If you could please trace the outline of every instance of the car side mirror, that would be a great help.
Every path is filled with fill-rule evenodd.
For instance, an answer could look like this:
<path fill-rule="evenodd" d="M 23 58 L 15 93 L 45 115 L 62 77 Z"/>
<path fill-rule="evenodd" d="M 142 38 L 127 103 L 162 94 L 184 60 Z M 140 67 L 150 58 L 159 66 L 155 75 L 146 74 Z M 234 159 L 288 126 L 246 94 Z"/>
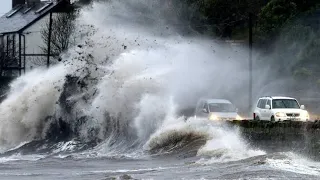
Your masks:
<path fill-rule="evenodd" d="M 201 110 L 205 113 L 208 113 L 207 109 L 205 108 Z"/>
<path fill-rule="evenodd" d="M 265 108 L 266 109 L 271 109 L 270 105 L 266 105 Z"/>
<path fill-rule="evenodd" d="M 305 110 L 305 105 L 301 105 L 300 108 L 300 109 Z"/>

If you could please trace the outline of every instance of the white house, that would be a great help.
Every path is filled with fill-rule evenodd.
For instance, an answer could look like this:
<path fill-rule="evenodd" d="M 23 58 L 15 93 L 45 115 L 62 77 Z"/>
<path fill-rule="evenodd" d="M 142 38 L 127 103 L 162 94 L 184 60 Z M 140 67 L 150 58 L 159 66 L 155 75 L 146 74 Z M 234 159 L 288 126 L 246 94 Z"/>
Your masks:
<path fill-rule="evenodd" d="M 40 47 L 51 47 L 50 43 L 45 44 L 40 33 L 41 29 L 45 23 L 51 20 L 54 13 L 59 13 L 68 12 L 72 7 L 69 0 L 12 0 L 12 10 L 7 13 L 0 18 L 0 76 L 18 76 L 32 68 L 35 61 L 45 61 L 37 63 L 49 66 L 52 55 L 44 52 Z"/>

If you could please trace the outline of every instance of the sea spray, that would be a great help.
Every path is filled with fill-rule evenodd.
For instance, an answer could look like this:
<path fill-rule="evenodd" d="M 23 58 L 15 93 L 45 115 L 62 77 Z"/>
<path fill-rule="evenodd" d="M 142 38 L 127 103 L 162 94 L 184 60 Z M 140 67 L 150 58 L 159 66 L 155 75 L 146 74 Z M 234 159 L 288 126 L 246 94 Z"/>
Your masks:
<path fill-rule="evenodd" d="M 243 63 L 242 52 L 233 51 L 228 45 L 221 45 L 202 37 L 182 37 L 163 21 L 158 21 L 160 14 L 154 11 L 143 11 L 152 20 L 138 23 L 128 20 L 140 14 L 139 10 L 150 8 L 150 2 L 142 1 L 130 1 L 129 5 L 124 2 L 112 1 L 105 3 L 93 3 L 92 8 L 82 10 L 78 19 L 79 23 L 94 27 L 96 33 L 82 39 L 81 43 L 72 48 L 62 56 L 62 63 L 58 66 L 65 70 L 58 78 L 62 80 L 59 86 L 60 90 L 53 94 L 50 103 L 42 104 L 35 103 L 38 108 L 36 118 L 29 117 L 27 112 L 21 114 L 21 119 L 27 117 L 29 121 L 34 122 L 32 128 L 41 127 L 46 117 L 51 117 L 52 121 L 62 122 L 70 133 L 71 138 L 76 138 L 85 142 L 97 139 L 109 148 L 130 149 L 134 143 L 135 148 L 147 147 L 157 134 L 164 131 L 168 128 L 175 127 L 175 123 L 182 123 L 181 127 L 187 126 L 187 129 L 177 128 L 185 132 L 181 134 L 198 134 L 198 125 L 185 123 L 178 113 L 180 109 L 194 107 L 198 99 L 204 96 L 229 98 L 234 100 L 236 105 L 243 105 L 247 98 L 245 95 L 238 96 L 247 84 L 247 72 Z M 25 141 L 44 138 L 47 128 L 37 128 L 42 131 L 40 135 L 33 130 L 26 130 L 18 124 L 12 124 L 14 131 L 10 131 L 14 139 L 6 138 L 4 143 L 18 144 Z M 13 103 L 22 112 L 24 107 L 8 98 L 7 102 Z M 18 90 L 20 96 L 30 96 L 27 92 Z M 45 76 L 44 82 L 51 82 L 49 78 L 57 78 L 53 76 Z M 207 140 L 207 135 L 203 136 L 203 130 L 198 137 L 203 140 Z M 33 73 L 40 77 L 47 71 Z M 40 92 L 35 92 L 33 96 L 41 96 Z M 56 71 L 52 66 L 47 72 Z M 118 6 L 124 14 L 118 14 Z M 205 132 L 209 137 L 211 132 Z M 45 84 L 43 88 L 50 88 Z M 10 121 L 9 117 L 3 121 Z M 51 126 L 55 128 L 60 126 Z"/>
<path fill-rule="evenodd" d="M 59 65 L 47 70 L 35 70 L 19 78 L 11 84 L 10 92 L 7 98 L 0 104 L 0 142 L 1 146 L 13 147 L 19 143 L 26 141 L 34 140 L 34 138 L 40 138 L 43 134 L 43 130 L 46 125 L 46 117 L 53 115 L 57 101 L 61 92 L 61 89 L 64 83 L 64 76 L 66 71 L 65 66 Z"/>

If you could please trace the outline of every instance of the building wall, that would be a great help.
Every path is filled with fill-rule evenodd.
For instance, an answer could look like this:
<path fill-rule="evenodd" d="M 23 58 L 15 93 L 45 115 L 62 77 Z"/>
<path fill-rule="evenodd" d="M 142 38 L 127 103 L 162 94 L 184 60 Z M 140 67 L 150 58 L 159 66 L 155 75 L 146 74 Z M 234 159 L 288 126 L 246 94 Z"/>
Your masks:
<path fill-rule="evenodd" d="M 47 16 L 37 22 L 28 28 L 23 32 L 25 34 L 26 40 L 26 47 L 25 45 L 26 50 L 26 54 L 44 54 L 43 49 L 42 51 L 41 47 L 45 47 L 47 46 L 44 42 L 41 36 L 41 30 L 46 24 L 49 19 L 49 15 L 47 15 Z M 28 56 L 26 57 L 26 61 L 25 68 L 26 66 L 26 71 L 30 71 L 33 68 L 41 66 L 46 66 L 47 58 L 48 57 L 42 56 Z"/>

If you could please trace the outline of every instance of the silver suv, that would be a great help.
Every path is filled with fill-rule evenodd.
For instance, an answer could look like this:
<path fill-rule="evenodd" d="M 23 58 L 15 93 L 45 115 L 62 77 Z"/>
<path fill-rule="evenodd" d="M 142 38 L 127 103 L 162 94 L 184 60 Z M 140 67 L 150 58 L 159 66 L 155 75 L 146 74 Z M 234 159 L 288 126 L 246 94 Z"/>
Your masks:
<path fill-rule="evenodd" d="M 229 100 L 221 99 L 200 99 L 197 104 L 195 112 L 195 118 L 201 118 L 208 119 L 213 121 L 224 120 L 242 120 L 242 118 L 238 115 L 237 110 L 237 109 Z"/>

